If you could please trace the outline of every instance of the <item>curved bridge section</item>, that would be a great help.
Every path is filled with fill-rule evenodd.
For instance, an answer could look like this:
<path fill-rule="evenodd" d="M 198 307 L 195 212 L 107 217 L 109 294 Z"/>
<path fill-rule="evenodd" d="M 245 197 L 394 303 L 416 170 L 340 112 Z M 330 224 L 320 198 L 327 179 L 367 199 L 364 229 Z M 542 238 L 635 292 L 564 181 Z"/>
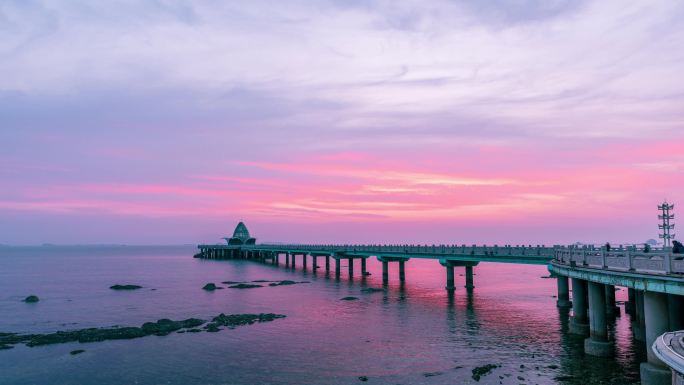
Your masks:
<path fill-rule="evenodd" d="M 585 353 L 597 356 L 609 356 L 614 354 L 614 340 L 606 325 L 615 308 L 615 285 L 628 288 L 629 301 L 624 308 L 632 314 L 632 328 L 635 338 L 647 343 L 647 361 L 641 364 L 641 382 L 645 385 L 659 385 L 670 384 L 673 379 L 681 381 L 678 377 L 680 368 L 676 368 L 674 378 L 666 364 L 672 364 L 673 348 L 679 339 L 657 339 L 665 333 L 684 329 L 684 254 L 674 254 L 671 249 L 649 250 L 633 248 L 610 249 L 589 247 L 578 248 L 559 247 L 554 250 L 554 256 L 549 266 L 550 272 L 558 278 L 558 306 L 572 306 L 571 332 L 587 336 L 584 343 Z M 572 304 L 569 300 L 569 278 L 572 283 Z"/>
<path fill-rule="evenodd" d="M 608 251 L 591 247 L 576 248 L 558 247 L 554 251 L 554 257 L 549 266 L 549 270 L 556 275 L 604 284 L 622 286 L 633 289 L 650 291 L 671 294 L 684 295 L 684 254 L 674 254 L 668 250 L 660 250 L 648 251 L 624 248 Z"/>

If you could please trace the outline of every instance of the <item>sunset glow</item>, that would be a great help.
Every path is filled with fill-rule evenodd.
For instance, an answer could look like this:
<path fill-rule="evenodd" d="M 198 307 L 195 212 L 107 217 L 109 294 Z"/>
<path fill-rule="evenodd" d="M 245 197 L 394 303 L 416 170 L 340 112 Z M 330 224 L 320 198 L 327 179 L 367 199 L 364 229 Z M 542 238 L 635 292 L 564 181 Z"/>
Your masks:
<path fill-rule="evenodd" d="M 318 242 L 556 243 L 641 241 L 658 236 L 655 206 L 665 198 L 678 204 L 684 197 L 684 78 L 681 74 L 684 7 L 678 2 L 525 2 L 525 12 L 505 1 L 495 11 L 471 2 L 370 2 L 364 6 L 338 2 L 277 4 L 259 1 L 220 6 L 202 2 L 43 3 L 33 6 L 13 1 L 0 4 L 0 76 L 0 211 L 1 243 L 181 243 L 220 239 L 240 219 L 261 239 Z"/>

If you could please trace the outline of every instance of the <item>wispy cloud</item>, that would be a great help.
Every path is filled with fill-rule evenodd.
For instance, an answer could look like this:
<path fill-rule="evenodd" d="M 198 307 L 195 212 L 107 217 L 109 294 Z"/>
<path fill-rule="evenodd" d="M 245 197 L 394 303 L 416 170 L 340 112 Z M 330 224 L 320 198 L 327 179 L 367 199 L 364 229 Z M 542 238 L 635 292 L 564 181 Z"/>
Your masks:
<path fill-rule="evenodd" d="M 467 223 L 495 221 L 525 225 L 572 222 L 579 214 L 596 221 L 610 214 L 627 227 L 625 216 L 640 215 L 647 222 L 652 201 L 679 195 L 684 139 L 684 79 L 681 75 L 684 3 L 658 0 L 644 2 L 503 0 L 489 1 L 308 1 L 222 3 L 199 1 L 9 1 L 0 2 L 0 211 L 13 215 L 0 218 L 3 233 L 29 237 L 27 230 L 15 230 L 14 221 L 31 218 L 94 216 L 103 223 L 114 217 L 177 224 L 179 229 L 225 218 L 340 223 L 434 221 L 450 231 L 471 229 Z"/>

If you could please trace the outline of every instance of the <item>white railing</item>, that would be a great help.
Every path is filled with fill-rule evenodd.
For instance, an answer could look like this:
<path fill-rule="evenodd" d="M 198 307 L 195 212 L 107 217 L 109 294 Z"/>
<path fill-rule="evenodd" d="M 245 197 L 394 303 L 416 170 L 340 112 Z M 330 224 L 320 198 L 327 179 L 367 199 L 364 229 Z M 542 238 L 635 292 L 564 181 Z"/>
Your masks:
<path fill-rule="evenodd" d="M 355 253 L 400 254 L 411 254 L 415 255 L 424 254 L 433 256 L 466 255 L 482 256 L 543 257 L 553 258 L 554 248 L 541 245 L 505 245 L 501 246 L 497 245 L 490 246 L 466 245 L 411 245 L 407 244 L 401 245 L 374 245 L 346 244 L 342 245 L 324 244 L 277 244 L 238 245 L 232 246 L 226 245 L 222 247 L 232 247 L 244 250 L 267 250 L 313 252 L 328 253 Z M 217 247 L 212 245 L 206 247 L 211 248 Z M 200 244 L 200 248 L 206 246 Z"/>
<path fill-rule="evenodd" d="M 661 274 L 684 274 L 684 254 L 675 254 L 669 249 L 656 249 L 648 250 L 632 247 L 612 249 L 590 247 L 556 247 L 554 253 L 554 262 L 574 266 L 613 270 Z"/>

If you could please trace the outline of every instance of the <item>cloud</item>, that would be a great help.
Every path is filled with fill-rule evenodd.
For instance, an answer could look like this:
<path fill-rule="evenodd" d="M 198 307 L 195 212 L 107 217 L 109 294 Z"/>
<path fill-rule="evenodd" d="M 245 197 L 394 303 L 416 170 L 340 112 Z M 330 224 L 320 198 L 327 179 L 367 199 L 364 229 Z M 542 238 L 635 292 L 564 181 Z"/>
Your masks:
<path fill-rule="evenodd" d="M 502 221 L 542 221 L 560 214 L 573 218 L 579 212 L 607 214 L 609 205 L 623 209 L 676 194 L 681 161 L 676 154 L 684 137 L 684 79 L 681 75 L 684 6 L 678 2 L 655 0 L 649 2 L 500 0 L 485 3 L 474 1 L 256 1 L 233 3 L 181 0 L 116 2 L 13 0 L 0 3 L 0 175 L 4 181 L 0 196 L 3 212 L 70 216 L 99 212 L 106 217 L 182 218 L 189 221 L 238 215 L 316 223 L 321 216 L 330 221 L 473 221 L 493 216 Z"/>

